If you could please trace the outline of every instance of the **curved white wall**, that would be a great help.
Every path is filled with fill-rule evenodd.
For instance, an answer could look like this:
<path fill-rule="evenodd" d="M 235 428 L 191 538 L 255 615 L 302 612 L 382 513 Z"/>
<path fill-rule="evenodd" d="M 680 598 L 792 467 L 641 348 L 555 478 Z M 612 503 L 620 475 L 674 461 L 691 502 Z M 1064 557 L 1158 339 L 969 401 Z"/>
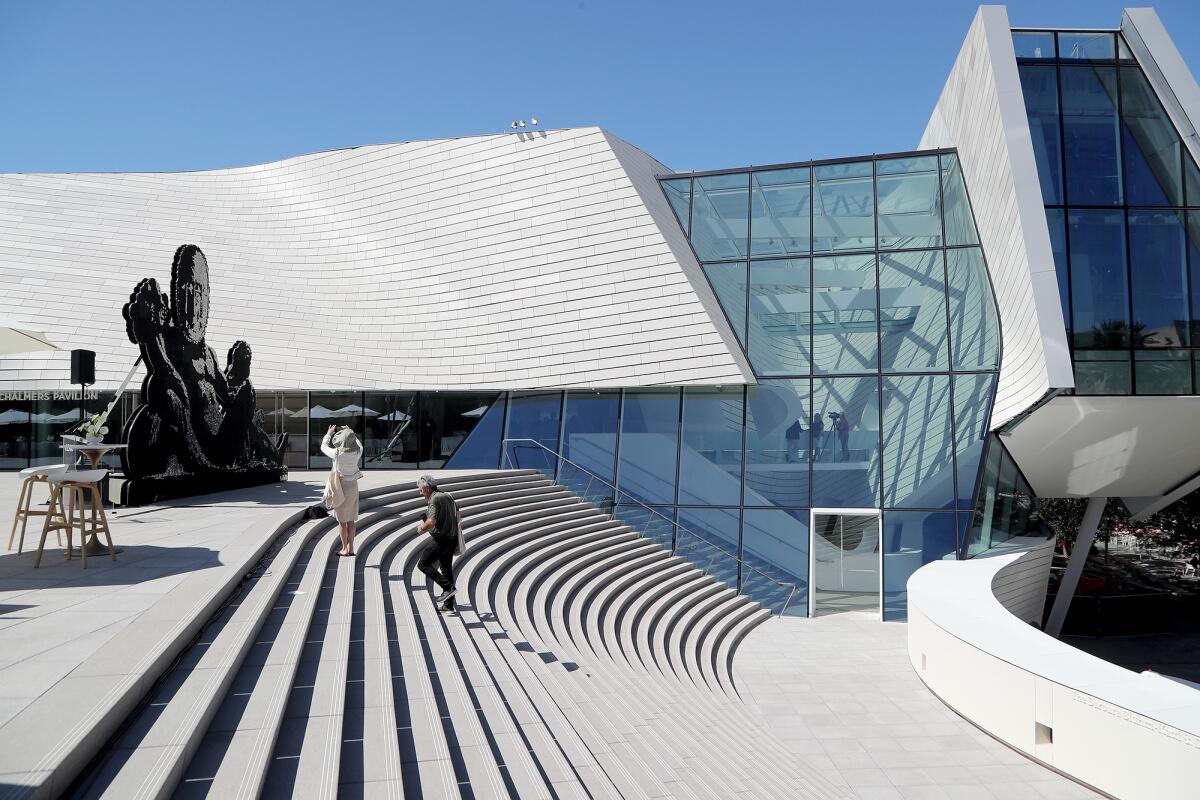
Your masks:
<path fill-rule="evenodd" d="M 934 562 L 919 569 L 908 581 L 909 659 L 926 685 L 953 709 L 998 739 L 1062 772 L 1122 800 L 1195 800 L 1200 777 L 1200 691 L 1153 673 L 1135 673 L 1100 660 L 1048 636 L 1009 613 L 993 593 L 994 584 L 1004 585 L 1004 572 L 1018 575 L 1027 571 L 1024 562 L 1045 557 L 1036 549 L 988 558 Z"/>
<path fill-rule="evenodd" d="M 140 278 L 156 277 L 165 290 L 176 246 L 195 242 L 209 256 L 212 290 L 208 341 L 222 362 L 231 341 L 244 337 L 254 349 L 253 379 L 259 388 L 456 389 L 742 384 L 753 378 L 708 286 L 702 278 L 652 177 L 663 165 L 596 127 L 357 147 L 237 169 L 158 174 L 0 174 L 0 316 L 27 322 L 64 347 L 96 349 L 98 385 L 115 388 L 138 354 L 125 335 L 120 309 Z M 64 387 L 69 379 L 65 354 L 6 357 L 0 364 L 0 389 Z"/>

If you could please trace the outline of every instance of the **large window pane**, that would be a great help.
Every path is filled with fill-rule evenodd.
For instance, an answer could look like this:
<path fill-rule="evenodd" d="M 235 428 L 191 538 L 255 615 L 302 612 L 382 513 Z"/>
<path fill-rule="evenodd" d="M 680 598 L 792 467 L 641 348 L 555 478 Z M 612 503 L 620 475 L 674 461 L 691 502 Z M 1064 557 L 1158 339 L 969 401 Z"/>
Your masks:
<path fill-rule="evenodd" d="M 707 264 L 703 265 L 704 272 L 740 342 L 745 346 L 746 338 L 746 277 L 747 265 L 743 262 Z"/>
<path fill-rule="evenodd" d="M 1192 365 L 1191 352 L 1187 350 L 1138 351 L 1134 355 L 1136 389 L 1137 395 L 1183 395 L 1192 393 Z"/>
<path fill-rule="evenodd" d="M 696 253 L 701 261 L 741 258 L 747 257 L 748 173 L 701 177 L 694 180 L 691 232 L 691 241 Z"/>
<path fill-rule="evenodd" d="M 974 495 L 982 454 L 988 433 L 988 422 L 994 389 L 995 376 L 991 374 L 961 374 L 953 376 L 954 413 L 955 417 L 955 453 L 958 501 L 958 509 L 974 509 Z"/>
<path fill-rule="evenodd" d="M 842 373 L 873 371 L 878 370 L 878 327 L 875 255 L 868 254 L 817 258 L 813 260 L 813 372 Z"/>
<path fill-rule="evenodd" d="M 555 473 L 557 458 L 552 454 L 558 452 L 558 441 L 560 426 L 561 392 L 512 392 L 510 396 L 505 439 L 514 440 L 526 439 L 535 441 L 540 447 L 530 443 L 510 442 L 509 448 L 522 448 L 522 467 L 540 470 L 552 478 Z"/>
<path fill-rule="evenodd" d="M 948 370 L 947 317 L 943 256 L 942 250 L 881 254 L 879 264 L 879 282 L 881 353 L 882 369 L 888 372 Z"/>
<path fill-rule="evenodd" d="M 752 188 L 751 255 L 807 255 L 810 248 L 810 177 L 807 168 L 755 172 L 752 176 Z"/>
<path fill-rule="evenodd" d="M 1019 59 L 1053 60 L 1055 56 L 1054 32 L 1013 32 L 1012 37 L 1015 55 Z"/>
<path fill-rule="evenodd" d="M 988 446 L 988 465 L 985 471 L 973 523 L 964 547 L 968 555 L 975 555 L 1016 537 L 1041 535 L 1042 530 L 1036 516 L 1037 499 L 997 436 L 991 436 Z"/>
<path fill-rule="evenodd" d="M 950 246 L 979 244 L 979 240 L 959 159 L 955 153 L 941 155 L 943 204 L 944 208 L 946 244 Z"/>
<path fill-rule="evenodd" d="M 955 497 L 950 385 L 949 375 L 909 376 L 883 379 L 883 502 L 885 507 L 924 508 L 955 508 Z"/>
<path fill-rule="evenodd" d="M 884 249 L 910 249 L 941 246 L 942 240 L 938 163 L 936 155 L 919 157 L 880 160 L 876 162 L 879 248 Z"/>
<path fill-rule="evenodd" d="M 952 351 L 954 369 L 962 371 L 993 370 L 999 367 L 999 338 L 998 315 L 982 254 L 979 248 L 946 250 L 949 295 Z"/>
<path fill-rule="evenodd" d="M 752 261 L 750 267 L 751 288 L 749 357 L 757 373 L 764 376 L 808 374 L 811 368 L 810 334 L 811 330 L 810 263 L 808 259 L 783 259 L 785 260 Z"/>
<path fill-rule="evenodd" d="M 30 437 L 32 433 L 31 416 L 31 400 L 0 400 L 0 469 L 23 469 L 29 466 L 30 450 Z"/>
<path fill-rule="evenodd" d="M 735 588 L 738 584 L 739 562 L 740 508 L 713 508 L 709 509 L 679 508 L 679 530 L 676 554 L 687 559 L 704 572 Z"/>
<path fill-rule="evenodd" d="M 690 215 L 691 197 L 691 179 L 687 178 L 663 180 L 661 184 L 679 223 L 685 234 L 688 232 Z"/>
<path fill-rule="evenodd" d="M 615 476 L 617 433 L 620 394 L 616 391 L 601 392 L 571 391 L 566 394 L 564 416 L 562 451 L 563 456 L 589 472 L 611 483 Z"/>
<path fill-rule="evenodd" d="M 363 469 L 400 469 L 417 467 L 417 394 L 412 392 L 382 393 L 369 392 L 364 394 Z"/>
<path fill-rule="evenodd" d="M 307 392 L 257 392 L 257 406 L 263 413 L 263 429 L 273 441 L 279 441 L 282 437 L 286 437 L 286 446 L 284 450 L 284 465 L 291 469 L 308 469 L 308 441 Z"/>
<path fill-rule="evenodd" d="M 1189 318 L 1190 339 L 1196 345 L 1200 345 L 1200 212 L 1190 211 L 1187 214 L 1187 249 L 1190 271 L 1191 300 Z"/>
<path fill-rule="evenodd" d="M 814 429 L 808 412 L 810 384 L 809 380 L 764 380 L 747 388 L 745 493 L 744 504 L 748 506 L 807 506 L 809 499 L 809 457 L 814 437 L 823 438 L 823 430 L 819 432 Z"/>
<path fill-rule="evenodd" d="M 1125 228 L 1123 211 L 1073 209 L 1068 212 L 1074 344 L 1080 347 L 1129 347 L 1129 301 L 1125 254 Z"/>
<path fill-rule="evenodd" d="M 1121 110 L 1127 203 L 1131 205 L 1183 205 L 1183 175 L 1181 139 L 1140 69 L 1134 67 L 1120 69 L 1121 91 Z"/>
<path fill-rule="evenodd" d="M 621 421 L 619 464 L 619 488 L 640 502 L 651 504 L 674 504 L 675 500 L 680 395 L 678 390 L 632 390 L 625 393 Z"/>
<path fill-rule="evenodd" d="M 746 565 L 743 569 L 742 583 L 744 592 L 773 611 L 778 612 L 791 594 L 791 602 L 787 608 L 788 615 L 805 616 L 807 611 L 808 548 L 809 542 L 809 510 L 800 510 L 747 508 L 743 512 L 742 557 Z"/>
<path fill-rule="evenodd" d="M 1058 34 L 1058 52 L 1060 60 L 1093 61 L 1113 61 L 1116 57 L 1115 34 L 1103 32 L 1065 32 Z"/>
<path fill-rule="evenodd" d="M 812 507 L 878 507 L 879 501 L 879 377 L 814 379 L 813 388 L 813 434 Z M 817 414 L 822 418 L 822 436 L 817 436 Z"/>
<path fill-rule="evenodd" d="M 360 436 L 364 435 L 363 418 L 362 394 L 358 392 L 309 392 L 310 406 L 306 412 L 309 422 L 309 469 L 328 469 L 332 461 L 321 452 L 320 444 L 330 425 L 349 426 Z"/>
<path fill-rule="evenodd" d="M 478 418 L 478 423 L 470 430 L 445 463 L 445 468 L 481 468 L 492 469 L 498 466 L 507 467 L 507 464 L 501 464 L 501 444 L 506 406 L 506 397 L 500 393 L 482 415 L 478 415 L 479 407 L 470 410 L 470 416 Z"/>
<path fill-rule="evenodd" d="M 907 580 L 920 567 L 933 561 L 954 557 L 958 548 L 958 528 L 955 512 L 885 511 L 883 517 L 883 544 L 884 620 L 907 620 Z"/>
<path fill-rule="evenodd" d="M 1068 203 L 1082 205 L 1119 205 L 1122 201 L 1119 152 L 1119 134 L 1116 110 L 1116 82 L 1115 67 L 1063 67 L 1060 71 L 1064 131 Z"/>
<path fill-rule="evenodd" d="M 1130 352 L 1126 349 L 1112 351 L 1076 351 L 1073 358 L 1074 366 L 1075 390 L 1077 395 L 1129 395 L 1132 391 L 1132 382 L 1130 366 Z"/>
<path fill-rule="evenodd" d="M 1150 211 L 1130 210 L 1128 214 L 1133 306 L 1134 346 L 1142 348 L 1165 348 L 1187 346 L 1189 342 L 1187 270 L 1183 213 L 1173 211 Z"/>
<path fill-rule="evenodd" d="M 496 393 L 424 392 L 419 396 L 418 445 L 421 468 L 442 468 L 484 416 L 497 397 Z M 537 468 L 536 464 L 522 464 L 528 468 Z"/>
<path fill-rule="evenodd" d="M 1060 302 L 1064 321 L 1069 339 L 1071 338 L 1072 324 L 1070 312 L 1069 262 L 1067 250 L 1066 233 L 1066 213 L 1064 209 L 1045 208 L 1046 218 L 1051 242 Z"/>
<path fill-rule="evenodd" d="M 1032 139 L 1037 170 L 1045 204 L 1062 204 L 1062 161 L 1057 69 L 1053 67 L 1022 65 L 1019 69 L 1027 115 Z"/>
<path fill-rule="evenodd" d="M 743 387 L 734 387 L 703 389 L 684 388 L 682 443 L 680 454 L 680 480 L 679 501 L 680 505 L 735 505 L 741 502 L 743 407 Z"/>
<path fill-rule="evenodd" d="M 870 249 L 874 247 L 874 200 L 872 188 L 872 162 L 853 163 L 821 166 L 814 169 L 815 188 L 814 192 L 813 251 L 828 251 Z"/>

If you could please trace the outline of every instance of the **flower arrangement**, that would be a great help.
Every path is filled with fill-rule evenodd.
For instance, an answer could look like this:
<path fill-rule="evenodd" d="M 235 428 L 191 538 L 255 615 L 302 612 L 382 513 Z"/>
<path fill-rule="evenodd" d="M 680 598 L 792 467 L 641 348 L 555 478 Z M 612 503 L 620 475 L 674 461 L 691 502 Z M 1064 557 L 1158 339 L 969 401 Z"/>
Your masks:
<path fill-rule="evenodd" d="M 89 441 L 99 442 L 109 430 L 105 423 L 107 420 L 107 414 L 100 414 L 98 413 L 93 415 L 86 421 L 81 424 L 81 430 L 85 438 Z"/>

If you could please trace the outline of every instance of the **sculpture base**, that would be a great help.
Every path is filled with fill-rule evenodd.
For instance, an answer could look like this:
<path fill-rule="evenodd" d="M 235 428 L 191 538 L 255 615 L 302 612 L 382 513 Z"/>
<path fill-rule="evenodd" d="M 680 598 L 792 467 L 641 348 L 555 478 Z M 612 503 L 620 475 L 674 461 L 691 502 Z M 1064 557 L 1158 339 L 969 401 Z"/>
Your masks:
<path fill-rule="evenodd" d="M 253 468 L 193 474 L 151 476 L 128 479 L 122 486 L 121 501 L 124 506 L 141 506 L 161 501 L 247 488 L 287 480 L 288 468 L 275 466 L 264 466 Z"/>

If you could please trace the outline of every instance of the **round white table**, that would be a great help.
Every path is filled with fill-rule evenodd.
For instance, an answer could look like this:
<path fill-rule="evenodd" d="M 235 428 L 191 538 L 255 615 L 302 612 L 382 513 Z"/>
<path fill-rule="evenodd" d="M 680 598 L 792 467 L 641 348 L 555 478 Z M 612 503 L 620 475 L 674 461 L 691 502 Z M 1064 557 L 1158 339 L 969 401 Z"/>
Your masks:
<path fill-rule="evenodd" d="M 70 464 L 73 460 L 73 454 L 79 453 L 88 458 L 93 469 L 98 469 L 101 459 L 110 452 L 117 451 L 127 448 L 126 444 L 89 443 L 76 437 L 64 435 L 62 449 L 68 456 L 65 460 Z M 109 554 L 108 548 L 100 543 L 94 531 L 81 546 L 86 547 L 88 556 Z M 116 553 L 122 552 L 121 548 L 117 547 Z"/>

